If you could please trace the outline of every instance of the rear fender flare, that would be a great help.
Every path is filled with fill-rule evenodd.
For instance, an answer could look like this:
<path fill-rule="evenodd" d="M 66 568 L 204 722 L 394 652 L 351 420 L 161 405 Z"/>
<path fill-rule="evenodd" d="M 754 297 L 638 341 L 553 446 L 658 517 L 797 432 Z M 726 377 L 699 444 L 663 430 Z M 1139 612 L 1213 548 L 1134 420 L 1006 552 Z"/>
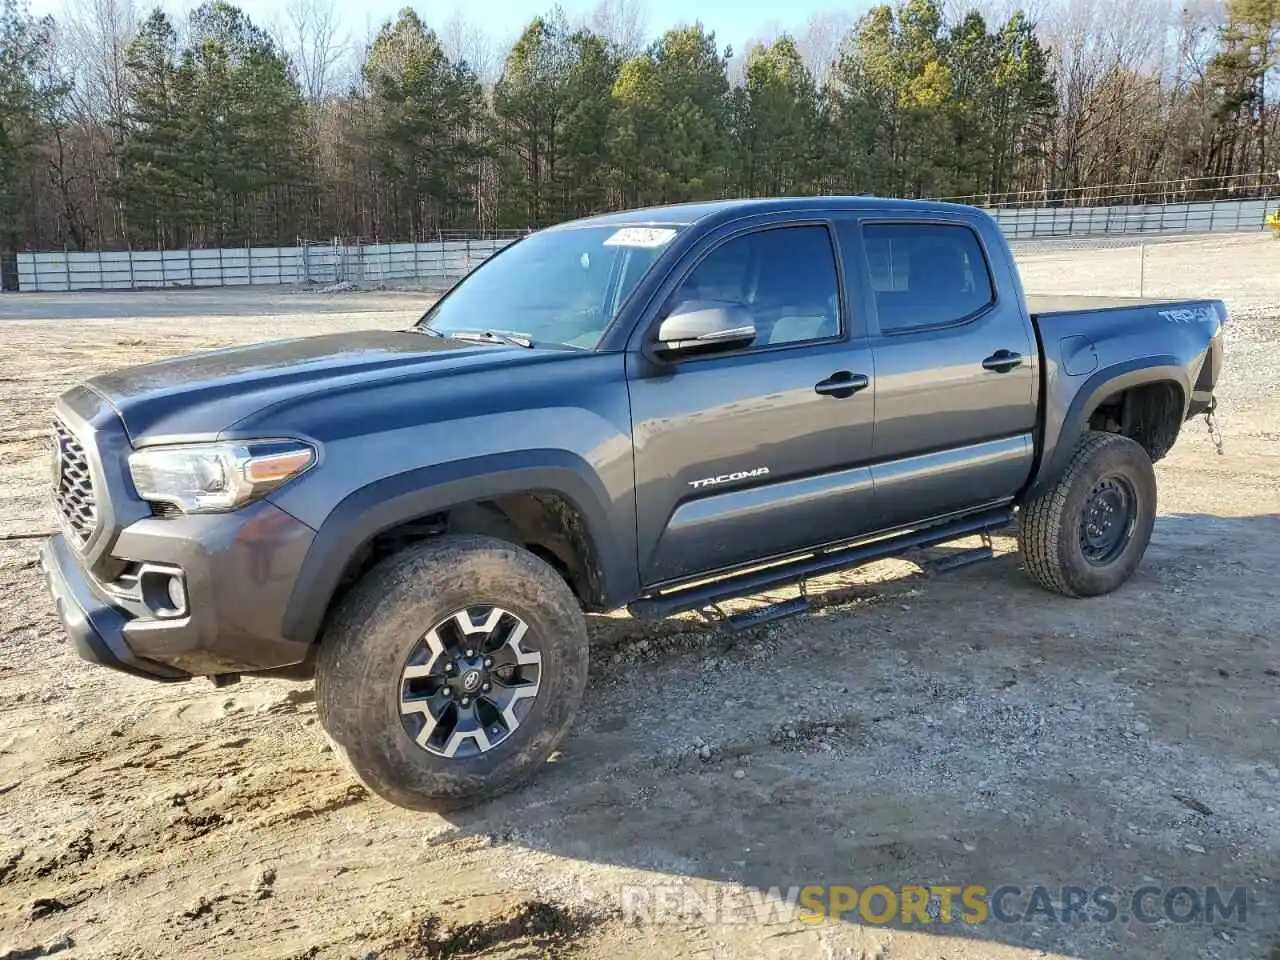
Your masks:
<path fill-rule="evenodd" d="M 1021 499 L 1030 499 L 1047 490 L 1065 470 L 1080 438 L 1087 431 L 1090 415 L 1111 395 L 1145 384 L 1168 381 L 1178 385 L 1182 393 L 1184 419 L 1191 394 L 1186 372 L 1175 356 L 1164 355 L 1128 361 L 1106 367 L 1094 373 L 1083 381 L 1067 403 L 1055 402 L 1051 395 L 1047 400 L 1044 449 L 1030 485 Z M 1058 410 L 1066 406 L 1056 433 L 1051 430 Z M 1059 371 L 1057 379 L 1070 381 Z M 1055 389 L 1049 386 L 1050 395 Z"/>

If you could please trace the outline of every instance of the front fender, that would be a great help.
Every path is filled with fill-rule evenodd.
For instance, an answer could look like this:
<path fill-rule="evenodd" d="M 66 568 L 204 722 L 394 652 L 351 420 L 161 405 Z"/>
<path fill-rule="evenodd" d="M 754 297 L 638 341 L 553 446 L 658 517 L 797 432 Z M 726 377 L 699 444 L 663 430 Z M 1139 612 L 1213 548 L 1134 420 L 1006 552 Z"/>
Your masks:
<path fill-rule="evenodd" d="M 385 477 L 351 492 L 324 519 L 301 567 L 284 618 L 284 633 L 289 639 L 309 643 L 316 640 L 331 599 L 349 562 L 373 537 L 406 521 L 446 510 L 455 505 L 532 491 L 556 493 L 572 503 L 584 520 L 600 567 L 598 574 L 606 608 L 620 605 L 638 592 L 633 526 L 628 539 L 626 527 L 610 521 L 610 501 L 601 481 L 584 459 L 570 452 L 557 450 L 531 450 L 479 457 L 419 468 Z"/>

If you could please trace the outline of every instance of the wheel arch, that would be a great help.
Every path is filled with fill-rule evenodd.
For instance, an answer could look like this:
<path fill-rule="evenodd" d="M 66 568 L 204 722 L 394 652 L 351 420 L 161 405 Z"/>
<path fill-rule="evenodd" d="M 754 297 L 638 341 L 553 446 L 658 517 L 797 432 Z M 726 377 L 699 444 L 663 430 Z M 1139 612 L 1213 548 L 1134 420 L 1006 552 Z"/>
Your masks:
<path fill-rule="evenodd" d="M 342 587 L 379 537 L 400 530 L 416 530 L 424 536 L 448 532 L 488 533 L 525 546 L 555 567 L 574 589 L 586 610 L 604 610 L 616 605 L 634 589 L 635 565 L 613 546 L 602 485 L 581 459 L 567 452 L 547 450 L 499 457 L 488 457 L 416 469 L 381 479 L 349 493 L 324 519 L 297 575 L 284 618 L 284 636 L 303 642 L 315 641 Z M 451 511 L 461 511 L 463 517 L 453 528 L 447 524 Z M 486 519 L 492 505 L 498 514 Z"/>
<path fill-rule="evenodd" d="M 1039 466 L 1022 498 L 1024 502 L 1050 488 L 1067 467 L 1077 444 L 1088 431 L 1095 429 L 1127 436 L 1141 444 L 1155 461 L 1167 453 L 1186 417 L 1191 394 L 1186 371 L 1173 356 L 1160 356 L 1107 367 L 1084 380 L 1066 402 L 1049 402 L 1044 410 L 1046 443 Z M 1057 433 L 1052 432 L 1053 420 L 1058 410 L 1063 411 Z M 1114 411 L 1121 413 L 1120 419 L 1108 424 L 1105 416 Z"/>

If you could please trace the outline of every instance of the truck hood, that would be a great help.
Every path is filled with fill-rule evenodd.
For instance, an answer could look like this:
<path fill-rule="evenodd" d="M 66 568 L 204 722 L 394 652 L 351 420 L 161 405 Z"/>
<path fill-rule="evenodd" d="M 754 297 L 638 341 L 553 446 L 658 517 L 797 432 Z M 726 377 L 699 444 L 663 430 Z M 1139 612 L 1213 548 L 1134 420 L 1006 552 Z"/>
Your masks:
<path fill-rule="evenodd" d="M 278 402 L 321 391 L 338 391 L 347 385 L 414 376 L 440 376 L 466 370 L 527 363 L 563 352 L 503 345 L 478 344 L 410 332 L 370 330 L 262 343 L 207 352 L 120 370 L 89 379 L 88 386 L 109 402 L 119 413 L 134 445 L 178 439 L 211 439 L 240 420 Z"/>

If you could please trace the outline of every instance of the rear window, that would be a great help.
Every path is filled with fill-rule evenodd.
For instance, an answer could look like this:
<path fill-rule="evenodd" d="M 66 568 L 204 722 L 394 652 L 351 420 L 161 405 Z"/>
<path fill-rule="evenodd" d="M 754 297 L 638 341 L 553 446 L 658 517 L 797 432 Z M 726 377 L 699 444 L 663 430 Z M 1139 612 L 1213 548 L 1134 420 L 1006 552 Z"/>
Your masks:
<path fill-rule="evenodd" d="M 994 301 L 994 285 L 977 237 L 970 228 L 959 225 L 916 223 L 866 224 L 863 229 L 871 286 L 874 292 L 881 332 L 887 332 L 949 324 L 967 319 Z"/>

